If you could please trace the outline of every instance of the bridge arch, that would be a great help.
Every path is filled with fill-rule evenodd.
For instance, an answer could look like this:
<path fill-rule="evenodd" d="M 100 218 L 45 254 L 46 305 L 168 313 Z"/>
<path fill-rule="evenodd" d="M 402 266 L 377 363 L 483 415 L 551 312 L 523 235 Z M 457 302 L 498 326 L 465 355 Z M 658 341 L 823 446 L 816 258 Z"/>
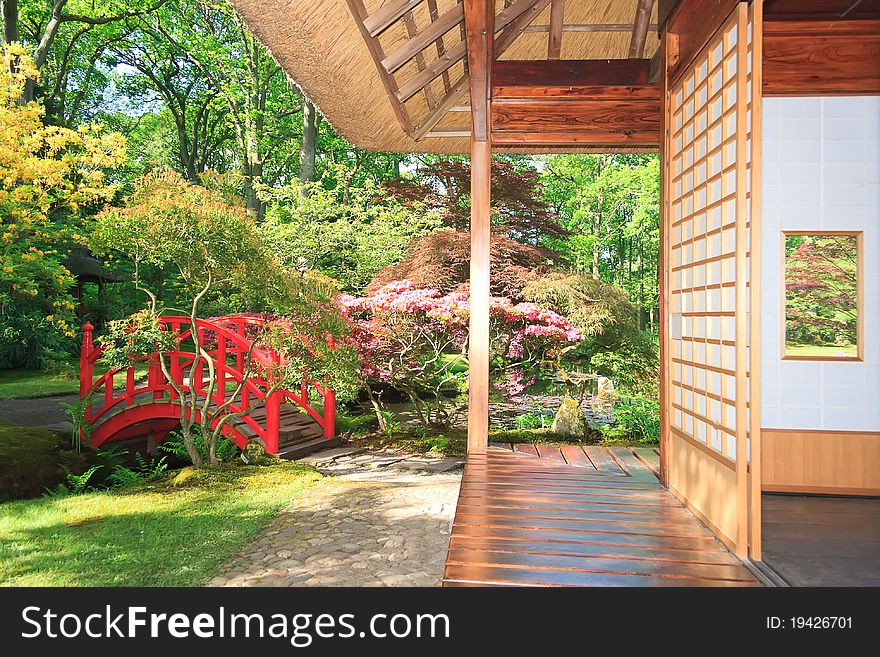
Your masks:
<path fill-rule="evenodd" d="M 291 430 L 306 429 L 318 449 L 319 437 L 330 442 L 335 436 L 335 391 L 310 377 L 304 377 L 298 389 L 272 389 L 267 373 L 282 362 L 272 350 L 252 346 L 253 337 L 267 320 L 264 315 L 240 314 L 207 319 L 198 319 L 194 327 L 189 317 L 168 315 L 160 318 L 165 327 L 178 336 L 178 344 L 182 345 L 195 333 L 201 348 L 208 352 L 215 371 L 216 383 L 208 408 L 216 408 L 228 402 L 227 411 L 242 414 L 237 420 L 224 426 L 222 433 L 241 448 L 250 440 L 259 440 L 270 453 L 278 453 L 284 439 L 289 439 Z M 183 411 L 189 420 L 193 410 L 181 408 L 194 393 L 204 401 L 208 394 L 207 361 L 195 352 L 179 349 L 165 353 L 169 376 L 184 394 L 183 400 L 163 372 L 156 353 L 125 368 L 116 368 L 96 376 L 95 365 L 103 354 L 103 348 L 93 342 L 93 326 L 89 322 L 84 326 L 80 363 L 80 397 L 93 400 L 84 413 L 84 421 L 92 428 L 90 439 L 93 446 L 135 437 L 153 435 L 163 439 Z M 252 362 L 252 371 L 235 399 L 230 399 L 245 376 L 247 357 Z M 310 392 L 323 402 L 319 409 L 310 401 Z M 201 410 L 196 410 L 195 422 L 201 422 Z M 292 407 L 300 410 L 299 417 L 289 411 Z M 147 367 L 144 379 L 143 364 Z"/>

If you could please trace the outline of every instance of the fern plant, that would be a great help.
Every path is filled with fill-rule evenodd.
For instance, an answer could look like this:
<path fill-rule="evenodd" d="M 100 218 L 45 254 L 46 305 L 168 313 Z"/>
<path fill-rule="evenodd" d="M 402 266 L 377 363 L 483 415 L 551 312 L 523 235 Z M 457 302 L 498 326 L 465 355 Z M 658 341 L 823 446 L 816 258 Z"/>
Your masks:
<path fill-rule="evenodd" d="M 158 446 L 158 449 L 166 453 L 187 461 L 191 461 L 185 445 L 182 438 L 178 432 L 172 432 L 169 437 Z M 228 462 L 233 460 L 238 457 L 240 451 L 237 445 L 225 436 L 219 439 L 217 444 L 216 451 L 217 459 L 221 462 Z M 203 459 L 207 458 L 207 450 L 200 435 L 194 433 L 193 440 L 196 448 Z"/>
<path fill-rule="evenodd" d="M 68 484 L 61 483 L 54 489 L 46 488 L 45 496 L 51 498 L 64 497 L 70 495 L 79 495 L 93 489 L 89 484 L 92 477 L 102 466 L 100 465 L 94 465 L 78 476 L 69 469 L 65 467 L 65 471 Z"/>
<path fill-rule="evenodd" d="M 132 468 L 121 464 L 116 465 L 111 473 L 107 478 L 107 482 L 113 487 L 124 487 L 139 482 L 149 481 L 157 478 L 166 472 L 168 467 L 165 456 L 158 460 L 152 459 L 148 461 L 142 454 L 136 452 L 135 456 L 136 466 Z"/>
<path fill-rule="evenodd" d="M 90 390 L 86 395 L 71 403 L 61 402 L 60 405 L 70 417 L 72 425 L 71 443 L 77 452 L 81 452 L 83 439 L 90 441 L 93 430 L 92 424 L 86 420 L 86 412 L 93 402 L 94 392 Z"/>

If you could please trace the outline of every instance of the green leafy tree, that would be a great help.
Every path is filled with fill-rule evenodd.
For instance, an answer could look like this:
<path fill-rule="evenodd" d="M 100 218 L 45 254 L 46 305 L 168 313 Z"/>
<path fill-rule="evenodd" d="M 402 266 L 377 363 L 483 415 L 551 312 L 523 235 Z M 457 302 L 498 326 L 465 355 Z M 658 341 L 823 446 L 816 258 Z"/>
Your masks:
<path fill-rule="evenodd" d="M 43 124 L 44 110 L 37 102 L 20 103 L 20 99 L 28 80 L 40 77 L 21 46 L 3 48 L 3 60 L 0 72 L 0 150 L 4 154 L 0 166 L 0 300 L 0 367 L 51 365 L 73 346 L 74 302 L 70 292 L 74 281 L 63 263 L 71 245 L 81 240 L 87 229 L 86 217 L 90 209 L 100 206 L 114 197 L 115 187 L 108 183 L 107 175 L 125 159 L 124 141 L 120 135 L 103 133 L 97 126 L 85 126 L 77 130 Z"/>
<path fill-rule="evenodd" d="M 560 155 L 549 157 L 542 177 L 546 201 L 560 217 L 569 234 L 547 244 L 567 260 L 573 272 L 590 274 L 595 278 L 614 284 L 625 290 L 638 309 L 640 325 L 654 327 L 659 301 L 658 271 L 659 255 L 659 158 L 648 155 Z"/>
<path fill-rule="evenodd" d="M 362 290 L 382 268 L 403 258 L 410 240 L 439 228 L 439 221 L 435 213 L 418 204 L 404 204 L 392 199 L 382 199 L 380 187 L 368 181 L 362 186 L 349 189 L 346 200 L 341 201 L 335 188 L 327 189 L 322 182 L 304 186 L 294 183 L 272 191 L 267 220 L 261 229 L 266 239 L 286 267 L 302 272 L 316 270 L 337 280 L 344 291 L 355 292 Z M 337 172 L 337 177 L 345 177 L 345 171 Z"/>
<path fill-rule="evenodd" d="M 181 438 L 194 465 L 218 466 L 217 446 L 224 428 L 242 414 L 228 410 L 257 368 L 251 357 L 254 349 L 270 349 L 283 357 L 274 371 L 263 373 L 271 383 L 266 395 L 282 387 L 297 387 L 305 374 L 326 380 L 345 400 L 356 388 L 354 361 L 346 363 L 346 355 L 352 352 L 343 346 L 331 350 L 327 336 L 341 337 L 345 324 L 332 303 L 331 291 L 320 283 L 298 276 L 291 276 L 270 253 L 252 219 L 243 207 L 228 205 L 218 193 L 188 183 L 172 172 L 164 171 L 146 177 L 123 209 L 112 209 L 100 215 L 95 232 L 96 248 L 124 253 L 134 264 L 134 285 L 149 298 L 148 308 L 112 324 L 104 341 L 106 358 L 112 367 L 127 367 L 133 360 L 159 355 L 158 364 L 181 401 Z M 235 391 L 222 405 L 211 404 L 218 380 L 207 344 L 197 336 L 189 335 L 190 349 L 199 356 L 190 366 L 189 379 L 194 380 L 199 365 L 207 369 L 206 383 L 203 395 L 174 381 L 166 353 L 178 347 L 175 336 L 160 321 L 160 316 L 170 309 L 161 306 L 157 294 L 146 285 L 139 272 L 145 266 L 173 269 L 183 284 L 189 303 L 184 311 L 194 326 L 203 312 L 203 303 L 211 291 L 226 290 L 246 297 L 251 308 L 279 316 L 251 340 L 251 352 L 245 358 L 245 372 Z M 199 440 L 204 447 L 205 455 L 199 450 Z"/>

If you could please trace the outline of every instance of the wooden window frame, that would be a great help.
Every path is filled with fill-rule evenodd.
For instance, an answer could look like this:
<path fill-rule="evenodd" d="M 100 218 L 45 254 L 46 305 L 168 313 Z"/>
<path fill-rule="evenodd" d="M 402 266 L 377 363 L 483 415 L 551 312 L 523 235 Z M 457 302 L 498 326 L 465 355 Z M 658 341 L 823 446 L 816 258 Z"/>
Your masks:
<path fill-rule="evenodd" d="M 845 363 L 864 362 L 864 251 L 863 247 L 864 239 L 864 230 L 783 230 L 781 234 L 781 293 L 780 333 L 780 359 L 786 361 L 817 362 L 834 362 Z M 786 243 L 788 236 L 851 236 L 856 238 L 857 314 L 856 342 L 857 351 L 856 355 L 843 357 L 786 355 L 787 338 L 786 323 L 787 294 L 786 289 Z"/>

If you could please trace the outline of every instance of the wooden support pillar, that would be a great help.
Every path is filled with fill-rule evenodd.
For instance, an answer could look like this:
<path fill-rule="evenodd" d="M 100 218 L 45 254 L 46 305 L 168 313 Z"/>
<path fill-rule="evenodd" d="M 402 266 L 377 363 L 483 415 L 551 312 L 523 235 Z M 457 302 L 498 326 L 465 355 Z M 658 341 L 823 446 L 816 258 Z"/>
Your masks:
<path fill-rule="evenodd" d="M 490 247 L 490 206 L 491 150 L 489 141 L 471 141 L 471 251 L 470 274 L 469 383 L 468 452 L 485 452 L 488 442 L 489 364 Z"/>
<path fill-rule="evenodd" d="M 470 277 L 469 373 L 468 453 L 484 453 L 488 447 L 489 357 L 490 249 L 491 128 L 490 103 L 494 39 L 494 3 L 487 0 L 464 0 L 464 8 L 471 101 L 471 252 Z"/>

